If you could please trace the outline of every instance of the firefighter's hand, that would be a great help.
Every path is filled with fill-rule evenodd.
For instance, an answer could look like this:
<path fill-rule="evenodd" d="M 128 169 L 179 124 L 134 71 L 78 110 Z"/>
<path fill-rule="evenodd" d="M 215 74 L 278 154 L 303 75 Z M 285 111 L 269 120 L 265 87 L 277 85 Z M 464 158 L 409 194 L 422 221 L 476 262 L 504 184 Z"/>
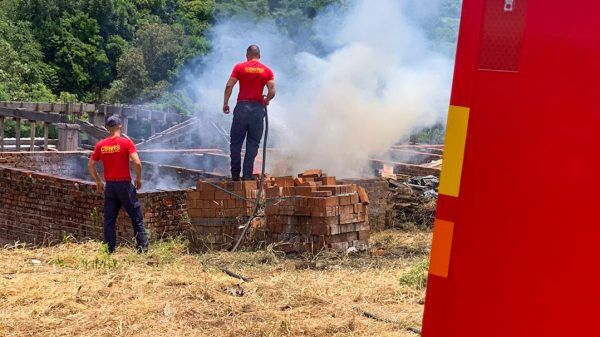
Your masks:
<path fill-rule="evenodd" d="M 96 183 L 96 187 L 98 192 L 103 193 L 105 189 L 104 183 L 100 180 L 97 180 Z"/>
<path fill-rule="evenodd" d="M 142 183 L 141 178 L 136 178 L 135 181 L 134 185 L 137 190 L 141 189 L 142 185 Z"/>
<path fill-rule="evenodd" d="M 230 108 L 228 104 L 224 104 L 223 107 L 223 111 L 225 114 L 229 114 L 230 112 Z"/>

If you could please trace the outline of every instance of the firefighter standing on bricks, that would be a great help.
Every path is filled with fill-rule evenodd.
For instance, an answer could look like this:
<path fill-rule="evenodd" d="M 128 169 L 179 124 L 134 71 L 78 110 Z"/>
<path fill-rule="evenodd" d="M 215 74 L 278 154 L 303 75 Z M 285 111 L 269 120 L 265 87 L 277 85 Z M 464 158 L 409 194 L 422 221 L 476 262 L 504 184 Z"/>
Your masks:
<path fill-rule="evenodd" d="M 254 162 L 257 155 L 264 127 L 265 108 L 275 96 L 275 85 L 273 72 L 260 62 L 260 50 L 258 46 L 252 45 L 247 48 L 246 56 L 247 62 L 236 64 L 225 87 L 223 110 L 225 114 L 230 114 L 229 101 L 234 85 L 239 81 L 240 86 L 236 106 L 233 112 L 233 120 L 230 134 L 231 140 L 230 148 L 231 166 L 231 176 L 234 181 L 240 180 L 240 173 L 244 180 L 252 180 Z M 244 140 L 246 140 L 246 150 L 243 163 L 243 171 L 241 160 L 241 151 Z M 269 89 L 265 99 L 263 92 L 265 85 Z"/>
<path fill-rule="evenodd" d="M 88 164 L 89 171 L 96 183 L 99 192 L 104 192 L 104 241 L 108 246 L 109 252 L 114 252 L 116 245 L 116 222 L 119 212 L 122 206 L 131 219 L 138 252 L 146 252 L 148 245 L 148 240 L 143 219 L 141 205 L 137 197 L 137 189 L 141 188 L 141 174 L 142 166 L 134 144 L 130 139 L 122 136 L 122 122 L 118 116 L 110 116 L 106 121 L 106 128 L 110 131 L 110 136 L 97 143 Z M 97 161 L 102 161 L 106 185 L 102 182 L 96 169 Z M 134 184 L 132 184 L 129 161 L 133 162 L 135 177 Z"/>

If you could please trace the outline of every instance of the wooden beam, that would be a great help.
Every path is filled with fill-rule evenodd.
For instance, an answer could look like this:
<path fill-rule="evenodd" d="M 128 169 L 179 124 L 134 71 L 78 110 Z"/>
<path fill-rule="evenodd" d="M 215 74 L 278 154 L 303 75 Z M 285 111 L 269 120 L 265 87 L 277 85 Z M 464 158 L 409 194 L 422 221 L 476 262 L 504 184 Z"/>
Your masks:
<path fill-rule="evenodd" d="M 16 151 L 20 151 L 20 145 L 21 127 L 21 119 L 19 118 L 15 118 L 15 127 Z"/>
<path fill-rule="evenodd" d="M 29 121 L 30 125 L 30 151 L 33 152 L 35 147 L 35 142 L 36 126 L 36 122 L 31 120 Z"/>
<path fill-rule="evenodd" d="M 4 133 L 5 121 L 5 117 L 1 116 L 0 117 L 0 152 L 3 152 L 4 150 Z"/>
<path fill-rule="evenodd" d="M 0 107 L 0 116 L 9 117 L 17 119 L 22 119 L 33 120 L 41 122 L 54 123 L 63 123 L 68 122 L 67 116 L 59 114 L 53 113 L 40 112 L 32 111 L 17 109 L 12 109 Z"/>
<path fill-rule="evenodd" d="M 44 151 L 48 151 L 48 147 L 49 129 L 49 123 L 44 123 L 44 142 L 43 147 Z"/>

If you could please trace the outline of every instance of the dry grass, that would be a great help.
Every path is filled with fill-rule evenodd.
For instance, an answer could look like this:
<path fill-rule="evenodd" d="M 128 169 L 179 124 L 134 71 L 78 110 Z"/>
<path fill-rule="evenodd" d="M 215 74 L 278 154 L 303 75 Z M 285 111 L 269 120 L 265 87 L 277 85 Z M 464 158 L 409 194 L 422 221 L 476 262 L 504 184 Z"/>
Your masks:
<path fill-rule="evenodd" d="M 326 254 L 312 258 L 287 258 L 273 251 L 243 252 L 235 253 L 211 252 L 200 255 L 187 254 L 186 242 L 176 240 L 155 244 L 148 255 L 138 255 L 128 248 L 119 248 L 115 255 L 107 255 L 98 242 L 66 243 L 58 246 L 34 249 L 14 248 L 0 250 L 0 336 L 310 336 L 417 336 L 405 328 L 420 326 L 422 314 L 423 282 L 423 267 L 427 261 L 430 233 L 422 232 L 405 233 L 388 231 L 372 236 L 373 254 L 350 256 Z M 242 283 L 220 271 L 222 266 L 254 280 L 249 283 Z M 391 322 L 382 322 L 359 315 L 356 308 L 376 314 Z M 32 264 L 32 259 L 40 260 L 41 264 Z"/>

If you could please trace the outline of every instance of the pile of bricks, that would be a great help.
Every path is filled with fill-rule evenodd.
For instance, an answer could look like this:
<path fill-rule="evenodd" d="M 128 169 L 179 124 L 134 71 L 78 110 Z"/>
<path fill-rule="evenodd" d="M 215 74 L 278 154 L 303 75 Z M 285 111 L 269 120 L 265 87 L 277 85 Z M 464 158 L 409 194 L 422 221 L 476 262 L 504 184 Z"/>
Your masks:
<path fill-rule="evenodd" d="M 388 181 L 380 178 L 366 178 L 362 179 L 345 179 L 340 183 L 347 184 L 355 184 L 364 188 L 368 194 L 369 200 L 368 214 L 371 232 L 382 231 L 388 226 L 391 221 L 392 212 L 389 206 L 390 194 Z"/>
<path fill-rule="evenodd" d="M 241 232 L 240 226 L 244 224 L 252 214 L 255 200 L 258 193 L 258 181 L 224 181 L 207 180 L 198 182 L 196 189 L 187 192 L 187 204 L 191 225 L 191 231 L 195 241 L 199 241 L 208 247 L 215 249 L 227 249 L 236 241 Z M 248 200 L 243 200 L 216 188 L 212 184 L 216 185 Z"/>
<path fill-rule="evenodd" d="M 267 227 L 269 231 L 268 242 L 277 243 L 280 248 L 288 252 L 308 252 L 315 253 L 321 250 L 347 251 L 351 246 L 361 250 L 367 248 L 370 227 L 368 220 L 368 198 L 364 188 L 353 184 L 338 184 L 335 177 L 329 177 L 320 170 L 308 170 L 294 178 L 290 176 L 273 178 L 271 182 L 273 186 L 266 189 L 266 196 L 268 201 L 265 211 Z"/>

